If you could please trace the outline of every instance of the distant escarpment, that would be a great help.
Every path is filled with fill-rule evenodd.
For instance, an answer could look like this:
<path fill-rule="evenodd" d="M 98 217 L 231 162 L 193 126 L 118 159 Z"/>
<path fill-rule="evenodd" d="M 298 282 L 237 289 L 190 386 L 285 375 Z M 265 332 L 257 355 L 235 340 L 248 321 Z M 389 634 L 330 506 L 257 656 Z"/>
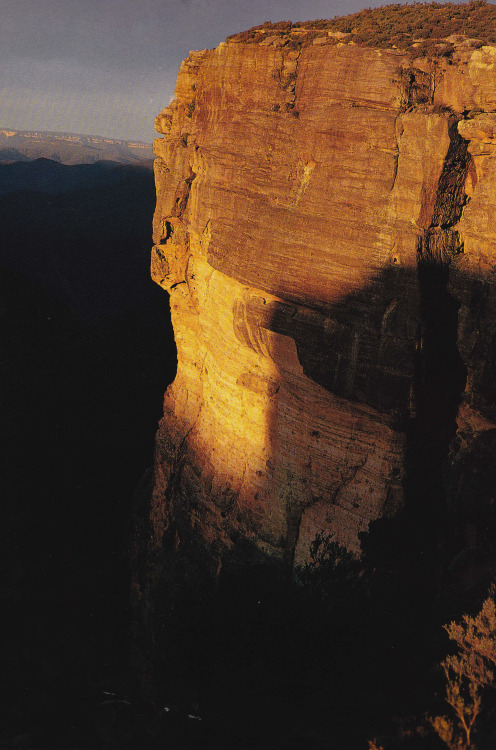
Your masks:
<path fill-rule="evenodd" d="M 178 354 L 178 375 L 166 394 L 158 436 L 148 522 L 142 545 L 152 560 L 201 559 L 214 575 L 234 561 L 270 558 L 290 567 L 306 562 L 315 535 L 324 532 L 356 554 L 371 522 L 405 513 L 418 521 L 419 546 L 450 517 L 456 519 L 456 540 L 448 555 L 479 544 L 492 505 L 489 474 L 496 424 L 495 192 L 496 186 L 496 47 L 457 36 L 449 40 L 449 54 L 414 56 L 410 49 L 369 47 L 324 29 L 318 36 L 301 24 L 283 30 L 263 27 L 256 40 L 234 37 L 216 49 L 193 52 L 180 68 L 175 99 L 155 120 L 162 137 L 155 141 L 157 204 L 154 220 L 153 279 L 169 293 Z M 139 598 L 150 583 L 143 579 L 135 584 Z"/>
<path fill-rule="evenodd" d="M 138 141 L 127 141 L 99 136 L 84 135 L 69 133 L 35 131 L 20 131 L 3 127 L 0 131 L 0 164 L 8 164 L 39 159 L 48 159 L 67 165 L 93 164 L 100 161 L 111 161 L 124 164 L 132 164 L 151 163 L 153 156 L 151 144 Z"/>

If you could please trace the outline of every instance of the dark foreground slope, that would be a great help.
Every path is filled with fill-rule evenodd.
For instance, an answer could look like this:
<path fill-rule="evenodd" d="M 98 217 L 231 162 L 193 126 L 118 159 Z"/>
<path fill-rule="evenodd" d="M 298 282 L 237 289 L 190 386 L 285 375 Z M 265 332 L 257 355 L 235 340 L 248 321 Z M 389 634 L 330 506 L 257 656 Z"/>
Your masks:
<path fill-rule="evenodd" d="M 153 174 L 144 168 L 86 167 L 86 187 L 70 181 L 77 169 L 55 165 L 62 189 L 47 192 L 27 190 L 12 192 L 0 198 L 1 248 L 0 252 L 1 420 L 1 493 L 2 620 L 7 633 L 0 652 L 2 719 L 0 726 L 0 746 L 47 747 L 99 747 L 103 741 L 97 730 L 97 715 L 105 698 L 103 691 L 122 693 L 128 690 L 128 516 L 135 489 L 151 460 L 152 445 L 164 384 L 174 376 L 175 357 L 168 323 L 168 303 L 148 278 L 149 228 L 154 199 Z M 40 173 L 40 163 L 21 166 L 34 176 Z M 12 168 L 0 167 L 0 188 L 6 184 L 5 171 L 12 175 Z"/>

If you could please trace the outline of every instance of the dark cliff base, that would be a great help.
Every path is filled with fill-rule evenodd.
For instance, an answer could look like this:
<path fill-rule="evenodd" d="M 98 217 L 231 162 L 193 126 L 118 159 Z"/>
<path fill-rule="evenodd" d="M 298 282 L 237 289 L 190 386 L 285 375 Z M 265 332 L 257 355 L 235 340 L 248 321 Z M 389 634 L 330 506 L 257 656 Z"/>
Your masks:
<path fill-rule="evenodd" d="M 424 344 L 415 352 L 414 411 L 406 420 L 405 508 L 393 518 L 378 520 L 361 539 L 363 558 L 358 562 L 328 539 L 315 549 L 314 565 L 295 572 L 267 558 L 245 540 L 235 540 L 218 576 L 212 568 L 212 556 L 187 524 L 168 528 L 160 553 L 146 554 L 148 495 L 143 487 L 138 524 L 141 547 L 135 557 L 135 575 L 147 596 L 136 619 L 137 670 L 151 710 L 147 725 L 148 747 L 268 749 L 366 748 L 375 736 L 388 748 L 443 748 L 425 716 L 446 713 L 443 675 L 438 665 L 451 648 L 442 624 L 478 609 L 496 572 L 496 518 L 492 501 L 496 440 L 494 429 L 473 442 L 464 454 L 457 451 L 456 418 L 467 376 L 456 347 L 458 307 L 449 290 L 449 264 L 437 258 L 420 259 L 418 273 L 421 297 L 420 335 Z M 495 729 L 495 717 L 488 708 L 480 723 L 480 747 Z"/>
<path fill-rule="evenodd" d="M 356 562 L 328 540 L 315 555 L 322 568 L 295 571 L 268 559 L 245 540 L 233 540 L 233 552 L 224 555 L 221 573 L 215 576 L 211 551 L 204 548 L 187 519 L 176 518 L 164 536 L 162 551 L 147 554 L 147 493 L 143 492 L 140 514 L 140 537 L 143 544 L 135 558 L 137 580 L 147 596 L 141 610 L 141 630 L 137 630 L 143 691 L 155 707 L 148 725 L 150 747 L 276 748 L 366 748 L 369 740 L 383 736 L 383 746 L 408 749 L 443 747 L 424 716 L 447 713 L 442 672 L 438 665 L 451 648 L 442 624 L 478 609 L 496 572 L 496 518 L 492 499 L 496 441 L 494 429 L 473 441 L 465 451 L 459 451 L 456 420 L 467 376 L 457 348 L 458 305 L 449 288 L 450 263 L 437 252 L 434 238 L 419 249 L 418 270 L 403 272 L 403 287 L 408 288 L 418 281 L 420 301 L 418 347 L 411 353 L 414 364 L 413 400 L 416 408 L 402 417 L 407 442 L 404 487 L 406 507 L 393 518 L 377 520 L 361 538 L 363 558 Z M 377 320 L 389 278 L 386 274 L 373 287 L 360 291 L 364 299 L 378 300 Z M 495 729 L 495 718 L 489 708 L 481 720 L 480 747 Z M 385 383 L 368 383 L 377 400 L 386 392 Z"/>
<path fill-rule="evenodd" d="M 428 462 L 424 444 L 411 463 L 425 474 L 410 477 L 409 504 L 395 519 L 377 521 L 362 539 L 363 559 L 357 561 L 328 539 L 315 547 L 313 564 L 292 573 L 284 566 L 264 557 L 247 543 L 238 544 L 216 579 L 209 575 L 210 554 L 191 538 L 182 552 L 175 549 L 173 535 L 165 537 L 161 576 L 156 567 L 144 564 L 142 576 L 154 575 L 146 605 L 145 625 L 134 642 L 140 653 L 137 669 L 150 710 L 146 731 L 147 748 L 224 748 L 317 750 L 332 747 L 352 750 L 368 747 L 368 741 L 378 737 L 378 745 L 405 750 L 443 748 L 426 717 L 449 713 L 444 700 L 444 680 L 439 664 L 451 649 L 442 625 L 463 613 L 478 611 L 494 575 L 496 518 L 479 495 L 479 510 L 470 509 L 470 524 L 480 532 L 478 544 L 468 548 L 466 511 L 460 515 L 446 510 L 449 504 L 439 476 L 439 451 L 434 452 Z M 496 728 L 496 719 L 489 700 L 479 723 L 479 748 L 489 748 Z M 482 488 L 481 469 L 487 479 L 491 476 L 495 443 L 475 451 L 472 460 Z M 412 452 L 424 433 L 425 419 L 411 428 L 414 438 Z M 134 747 L 127 736 L 119 734 L 122 746 Z M 136 707 L 128 712 L 138 720 Z"/>

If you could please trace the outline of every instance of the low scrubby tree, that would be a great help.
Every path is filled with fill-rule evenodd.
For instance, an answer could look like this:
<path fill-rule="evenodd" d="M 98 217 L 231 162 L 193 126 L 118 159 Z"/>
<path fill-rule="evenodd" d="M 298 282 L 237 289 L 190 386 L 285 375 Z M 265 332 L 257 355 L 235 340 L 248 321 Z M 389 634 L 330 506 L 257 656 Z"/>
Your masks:
<path fill-rule="evenodd" d="M 437 734 L 451 750 L 466 750 L 473 747 L 473 731 L 476 720 L 481 712 L 485 690 L 494 684 L 494 671 L 496 667 L 496 605 L 492 595 L 484 601 L 481 611 L 475 616 L 464 615 L 460 622 L 452 622 L 444 627 L 449 637 L 456 644 L 457 652 L 447 657 L 441 664 L 446 680 L 446 701 L 452 709 L 452 717 L 440 716 L 434 717 L 431 722 Z"/>

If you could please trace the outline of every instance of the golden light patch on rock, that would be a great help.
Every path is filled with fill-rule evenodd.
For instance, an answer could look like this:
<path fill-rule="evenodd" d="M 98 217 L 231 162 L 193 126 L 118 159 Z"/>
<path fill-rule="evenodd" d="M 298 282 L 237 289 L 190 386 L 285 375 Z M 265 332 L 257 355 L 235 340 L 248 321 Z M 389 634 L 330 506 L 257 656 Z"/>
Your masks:
<path fill-rule="evenodd" d="M 325 531 L 358 553 L 360 535 L 373 521 L 402 507 L 406 442 L 405 423 L 416 414 L 414 370 L 424 343 L 420 263 L 454 263 L 453 291 L 464 307 L 468 292 L 462 264 L 493 266 L 496 222 L 494 192 L 496 173 L 491 151 L 482 163 L 478 144 L 493 148 L 494 114 L 459 122 L 464 107 L 490 106 L 495 89 L 493 69 L 496 58 L 492 49 L 467 53 L 464 64 L 414 67 L 398 52 L 351 46 L 308 45 L 300 51 L 266 42 L 259 44 L 232 43 L 191 55 L 180 68 L 175 100 L 156 120 L 163 137 L 155 142 L 157 201 L 154 223 L 153 279 L 169 291 L 178 355 L 178 376 L 167 392 L 157 443 L 153 510 L 156 538 L 173 527 L 177 544 L 191 535 L 208 547 L 221 566 L 224 553 L 246 538 L 264 552 L 297 565 L 306 559 L 315 533 Z M 460 349 L 469 361 L 470 320 L 461 334 Z"/>

